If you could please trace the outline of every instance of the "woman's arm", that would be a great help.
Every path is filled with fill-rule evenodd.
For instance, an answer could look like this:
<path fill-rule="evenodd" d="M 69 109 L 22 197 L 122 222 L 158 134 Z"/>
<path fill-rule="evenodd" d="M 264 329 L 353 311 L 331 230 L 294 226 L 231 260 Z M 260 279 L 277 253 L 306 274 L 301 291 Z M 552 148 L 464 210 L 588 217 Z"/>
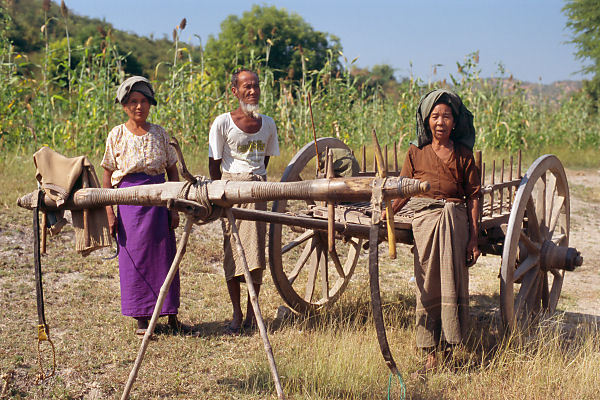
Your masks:
<path fill-rule="evenodd" d="M 112 205 L 108 205 L 110 206 L 106 206 L 106 209 L 109 227 L 110 235 L 114 236 L 116 228 L 116 217 Z M 112 188 L 111 178 L 114 171 L 109 170 L 105 168 L 103 173 L 102 184 L 102 188 Z"/>
<path fill-rule="evenodd" d="M 472 266 L 477 260 L 481 253 L 478 248 L 478 230 L 479 212 L 479 208 L 480 200 L 478 196 L 472 196 L 467 202 L 467 210 L 469 222 L 469 241 L 467 245 L 467 267 Z"/>

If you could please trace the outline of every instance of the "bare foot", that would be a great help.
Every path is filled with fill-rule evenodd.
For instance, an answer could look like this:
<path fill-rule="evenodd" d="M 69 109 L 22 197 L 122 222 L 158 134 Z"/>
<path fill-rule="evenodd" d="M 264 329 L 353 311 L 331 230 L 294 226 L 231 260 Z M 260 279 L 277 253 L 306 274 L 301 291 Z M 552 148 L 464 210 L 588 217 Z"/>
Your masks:
<path fill-rule="evenodd" d="M 436 356 L 436 352 L 430 352 L 427 356 L 425 363 L 420 369 L 411 374 L 411 377 L 416 380 L 425 380 L 427 375 L 428 374 L 435 371 L 438 365 Z"/>

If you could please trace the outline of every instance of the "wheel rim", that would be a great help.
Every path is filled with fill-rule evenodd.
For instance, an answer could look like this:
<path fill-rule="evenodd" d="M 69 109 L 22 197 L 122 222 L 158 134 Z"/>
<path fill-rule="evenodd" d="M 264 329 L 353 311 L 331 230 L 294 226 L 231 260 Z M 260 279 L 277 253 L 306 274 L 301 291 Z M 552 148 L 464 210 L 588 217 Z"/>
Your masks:
<path fill-rule="evenodd" d="M 286 303 L 295 311 L 301 313 L 310 313 L 335 302 L 343 292 L 352 276 L 360 254 L 361 240 L 354 238 L 347 238 L 347 244 L 336 239 L 336 249 L 339 255 L 339 264 L 332 259 L 327 250 L 327 232 L 308 230 L 299 231 L 283 225 L 271 223 L 269 234 L 269 262 L 275 286 Z M 315 152 L 314 143 L 309 143 L 302 148 L 289 163 L 282 177 L 281 182 L 288 182 L 313 178 L 315 174 Z M 272 211 L 281 213 L 305 209 L 315 203 L 306 201 L 277 201 L 273 203 Z M 343 142 L 335 138 L 321 138 L 317 140 L 319 154 L 330 148 L 349 149 Z"/>
<path fill-rule="evenodd" d="M 535 161 L 524 176 L 517 191 L 509 219 L 502 257 L 500 290 L 502 319 L 505 327 L 511 329 L 517 327 L 525 329 L 541 312 L 553 313 L 556 309 L 563 283 L 565 270 L 549 256 L 555 249 L 568 249 L 570 220 L 570 204 L 568 184 L 563 166 L 554 155 L 545 155 Z"/>

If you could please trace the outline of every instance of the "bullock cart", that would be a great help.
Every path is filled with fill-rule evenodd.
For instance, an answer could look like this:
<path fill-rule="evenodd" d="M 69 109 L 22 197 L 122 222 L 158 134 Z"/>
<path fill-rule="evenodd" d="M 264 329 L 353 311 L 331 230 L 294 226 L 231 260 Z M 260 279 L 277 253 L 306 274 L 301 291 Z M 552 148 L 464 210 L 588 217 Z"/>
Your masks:
<path fill-rule="evenodd" d="M 554 155 L 544 155 L 535 160 L 523 176 L 521 172 L 521 155 L 498 164 L 494 161 L 488 171 L 479 152 L 475 153 L 476 163 L 481 173 L 482 193 L 478 242 L 482 254 L 501 256 L 499 280 L 502 322 L 505 328 L 513 328 L 517 322 L 526 323 L 541 312 L 551 313 L 555 311 L 565 277 L 565 271 L 571 271 L 582 264 L 582 257 L 577 250 L 569 246 L 570 222 L 570 202 L 568 182 L 561 162 Z M 312 201 L 281 200 L 274 202 L 271 213 L 262 213 L 270 224 L 269 237 L 269 260 L 274 283 L 285 302 L 298 313 L 310 313 L 330 305 L 338 299 L 351 279 L 363 247 L 370 248 L 370 254 L 376 253 L 377 241 L 369 240 L 373 209 L 368 203 L 352 203 L 343 198 L 338 198 L 335 207 L 335 237 L 341 268 L 334 261 L 328 251 L 327 228 L 328 209 L 326 204 Z M 312 179 L 315 173 L 315 143 L 309 143 L 294 156 L 283 173 L 281 182 L 290 182 Z M 411 221 L 414 214 L 409 202 L 394 218 L 396 240 L 409 245 L 413 243 Z M 394 145 L 389 159 L 387 146 L 383 152 L 388 176 L 399 176 L 398 147 Z M 350 150 L 343 142 L 335 138 L 320 138 L 316 144 L 319 153 L 336 148 Z M 357 158 L 361 159 L 359 176 L 375 176 L 374 170 L 368 171 L 365 147 Z M 383 223 L 379 231 L 379 241 L 388 238 Z M 377 258 L 369 257 L 369 263 L 376 262 Z M 251 218 L 249 214 L 238 218 Z"/>

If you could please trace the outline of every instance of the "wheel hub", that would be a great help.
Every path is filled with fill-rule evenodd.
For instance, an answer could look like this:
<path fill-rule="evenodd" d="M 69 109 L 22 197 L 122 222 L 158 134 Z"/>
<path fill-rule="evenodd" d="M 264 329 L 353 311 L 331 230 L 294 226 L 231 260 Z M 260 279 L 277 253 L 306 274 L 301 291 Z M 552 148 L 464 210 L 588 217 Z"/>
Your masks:
<path fill-rule="evenodd" d="M 545 240 L 542 245 L 540 257 L 540 266 L 542 270 L 547 271 L 554 269 L 563 269 L 568 271 L 572 271 L 577 267 L 582 265 L 583 259 L 579 251 L 572 247 L 560 246 L 549 240 Z"/>

